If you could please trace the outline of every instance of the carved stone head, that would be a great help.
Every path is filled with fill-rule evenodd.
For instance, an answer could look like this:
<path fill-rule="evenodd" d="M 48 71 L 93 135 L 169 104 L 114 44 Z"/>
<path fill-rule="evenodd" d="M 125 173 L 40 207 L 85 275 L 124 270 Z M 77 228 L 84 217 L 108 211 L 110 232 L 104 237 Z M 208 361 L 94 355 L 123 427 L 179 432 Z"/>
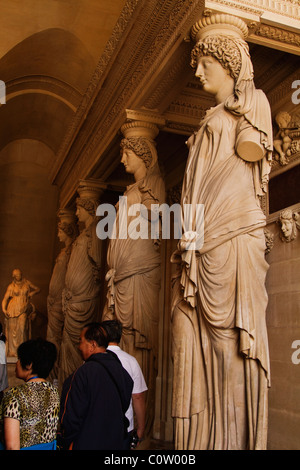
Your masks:
<path fill-rule="evenodd" d="M 278 222 L 279 222 L 281 230 L 280 235 L 281 240 L 287 242 L 289 242 L 295 239 L 297 235 L 297 229 L 298 225 L 297 221 L 299 217 L 299 214 L 295 213 L 290 209 L 284 209 L 280 214 Z"/>

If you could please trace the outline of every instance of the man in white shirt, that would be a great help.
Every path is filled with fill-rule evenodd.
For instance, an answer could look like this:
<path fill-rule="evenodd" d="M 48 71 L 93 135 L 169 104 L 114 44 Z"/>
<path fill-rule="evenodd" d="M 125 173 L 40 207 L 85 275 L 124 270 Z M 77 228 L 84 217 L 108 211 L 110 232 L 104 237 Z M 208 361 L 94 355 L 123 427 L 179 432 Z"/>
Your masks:
<path fill-rule="evenodd" d="M 137 439 L 136 446 L 143 440 L 145 427 L 146 414 L 145 393 L 148 389 L 141 369 L 136 358 L 122 350 L 119 346 L 122 334 L 122 324 L 116 320 L 109 320 L 101 323 L 108 335 L 109 345 L 107 349 L 115 353 L 118 357 L 123 367 L 129 374 L 134 382 L 132 394 L 132 399 L 129 407 L 126 413 L 126 416 L 129 421 L 128 432 L 131 435 L 134 431 L 134 414 L 136 419 L 136 429 Z"/>

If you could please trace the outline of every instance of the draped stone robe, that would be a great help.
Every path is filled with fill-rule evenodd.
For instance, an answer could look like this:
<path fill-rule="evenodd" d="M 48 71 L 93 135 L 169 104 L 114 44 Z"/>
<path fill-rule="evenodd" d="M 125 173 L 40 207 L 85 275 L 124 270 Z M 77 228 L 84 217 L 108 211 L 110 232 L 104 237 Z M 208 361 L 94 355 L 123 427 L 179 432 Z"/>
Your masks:
<path fill-rule="evenodd" d="M 148 387 L 147 398 L 147 431 L 151 428 L 154 415 L 155 379 L 157 374 L 158 342 L 159 296 L 161 278 L 161 259 L 158 240 L 151 239 L 151 217 L 148 211 L 149 220 L 144 219 L 139 227 L 140 212 L 133 210 L 134 205 L 143 204 L 146 209 L 151 211 L 151 205 L 164 203 L 164 183 L 155 166 L 148 174 L 146 178 L 129 186 L 124 194 L 127 202 L 127 208 L 118 203 L 115 227 L 116 238 L 110 240 L 107 257 L 109 270 L 106 277 L 108 284 L 108 300 L 103 315 L 103 320 L 116 318 L 123 324 L 123 332 L 121 344 L 122 349 L 137 358 L 142 370 Z M 133 232 L 142 232 L 145 226 L 144 238 L 136 238 Z M 128 233 L 122 239 L 119 235 L 127 227 Z"/>
<path fill-rule="evenodd" d="M 64 318 L 62 302 L 62 295 L 65 284 L 65 279 L 72 246 L 70 245 L 62 249 L 57 257 L 49 285 L 49 294 L 47 298 L 48 326 L 47 324 L 47 340 L 53 342 L 56 346 L 59 359 L 60 348 L 62 340 L 62 336 L 64 324 Z M 58 360 L 50 374 L 50 379 L 57 379 L 58 375 Z"/>
<path fill-rule="evenodd" d="M 78 349 L 80 334 L 84 326 L 89 323 L 95 321 L 99 321 L 100 285 L 100 278 L 102 243 L 96 234 L 96 219 L 91 225 L 83 230 L 73 243 L 72 250 L 69 261 L 65 279 L 65 287 L 63 291 L 63 302 L 64 326 L 59 367 L 59 380 L 61 384 L 78 367 L 82 364 L 82 359 Z"/>
<path fill-rule="evenodd" d="M 267 419 L 267 389 L 270 383 L 268 343 L 265 316 L 267 301 L 265 278 L 268 267 L 264 257 L 265 243 L 263 230 L 265 219 L 257 197 L 257 189 L 260 185 L 263 169 L 263 162 L 248 163 L 236 155 L 235 146 L 237 138 L 247 134 L 247 139 L 258 141 L 258 131 L 243 117 L 233 115 L 221 104 L 207 111 L 198 132 L 191 136 L 188 142 L 190 149 L 182 192 L 182 204 L 204 204 L 204 244 L 200 250 L 177 251 L 172 258 L 178 269 L 173 292 L 172 325 L 174 373 L 172 415 L 175 419 L 175 448 L 183 449 L 264 449 L 266 445 Z M 195 230 L 195 222 L 191 219 L 187 224 L 186 230 Z"/>

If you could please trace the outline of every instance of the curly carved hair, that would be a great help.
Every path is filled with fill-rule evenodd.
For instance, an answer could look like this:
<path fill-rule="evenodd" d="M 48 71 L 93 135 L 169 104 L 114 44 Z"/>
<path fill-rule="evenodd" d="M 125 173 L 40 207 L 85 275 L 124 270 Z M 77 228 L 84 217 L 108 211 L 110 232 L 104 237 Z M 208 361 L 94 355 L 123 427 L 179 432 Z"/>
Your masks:
<path fill-rule="evenodd" d="M 241 68 L 241 55 L 239 50 L 237 46 L 233 40 L 225 36 L 209 36 L 204 39 L 197 42 L 193 49 L 191 53 L 191 66 L 196 69 L 198 58 L 202 56 L 211 56 L 218 60 L 225 69 L 229 71 L 231 77 L 235 80 L 238 78 Z"/>
<path fill-rule="evenodd" d="M 124 149 L 129 149 L 133 151 L 137 156 L 143 160 L 147 169 L 150 167 L 152 160 L 152 155 L 147 139 L 143 137 L 136 137 L 132 138 L 124 138 L 121 142 L 120 147 L 121 145 L 121 153 L 122 155 Z"/>
<path fill-rule="evenodd" d="M 99 204 L 99 202 L 95 200 L 91 199 L 77 198 L 76 201 L 76 205 L 79 206 L 83 207 L 90 215 L 95 216 L 96 210 Z"/>
<path fill-rule="evenodd" d="M 73 240 L 75 240 L 79 234 L 79 232 L 77 224 L 75 222 L 71 223 L 63 222 L 59 222 L 58 224 L 58 228 L 61 230 L 69 237 Z"/>

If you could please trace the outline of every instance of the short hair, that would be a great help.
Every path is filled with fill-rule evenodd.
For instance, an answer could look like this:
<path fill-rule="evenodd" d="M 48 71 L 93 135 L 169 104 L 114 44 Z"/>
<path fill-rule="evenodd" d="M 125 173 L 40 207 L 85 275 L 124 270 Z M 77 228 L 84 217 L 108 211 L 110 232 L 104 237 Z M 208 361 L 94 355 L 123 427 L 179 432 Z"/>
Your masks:
<path fill-rule="evenodd" d="M 109 343 L 110 342 L 114 342 L 119 343 L 121 339 L 122 335 L 122 325 L 120 321 L 116 320 L 106 320 L 108 321 L 103 321 L 101 324 L 106 331 L 107 333 Z"/>
<path fill-rule="evenodd" d="M 85 209 L 90 215 L 94 217 L 96 213 L 96 210 L 99 204 L 99 201 L 95 199 L 90 198 L 90 199 L 80 197 L 76 199 L 76 205 L 81 207 Z"/>
<path fill-rule="evenodd" d="M 3 327 L 1 321 L 0 324 L 0 340 L 4 342 L 5 344 L 6 340 L 6 337 L 3 332 Z"/>
<path fill-rule="evenodd" d="M 58 229 L 63 231 L 67 236 L 73 240 L 74 240 L 78 237 L 79 233 L 78 225 L 74 222 L 69 223 L 65 222 L 59 222 L 58 225 Z"/>
<path fill-rule="evenodd" d="M 101 324 L 97 322 L 87 324 L 84 328 L 86 330 L 84 334 L 86 340 L 89 341 L 95 341 L 99 347 L 102 347 L 107 348 L 108 344 L 108 337 L 106 331 L 101 325 Z"/>
<path fill-rule="evenodd" d="M 32 366 L 32 373 L 37 374 L 41 378 L 47 378 L 49 375 L 53 367 L 57 357 L 57 351 L 56 347 L 53 343 L 43 339 L 39 338 L 37 339 L 33 339 L 26 341 L 19 346 L 17 352 L 18 357 L 20 361 L 22 368 L 24 369 L 28 366 Z"/>

